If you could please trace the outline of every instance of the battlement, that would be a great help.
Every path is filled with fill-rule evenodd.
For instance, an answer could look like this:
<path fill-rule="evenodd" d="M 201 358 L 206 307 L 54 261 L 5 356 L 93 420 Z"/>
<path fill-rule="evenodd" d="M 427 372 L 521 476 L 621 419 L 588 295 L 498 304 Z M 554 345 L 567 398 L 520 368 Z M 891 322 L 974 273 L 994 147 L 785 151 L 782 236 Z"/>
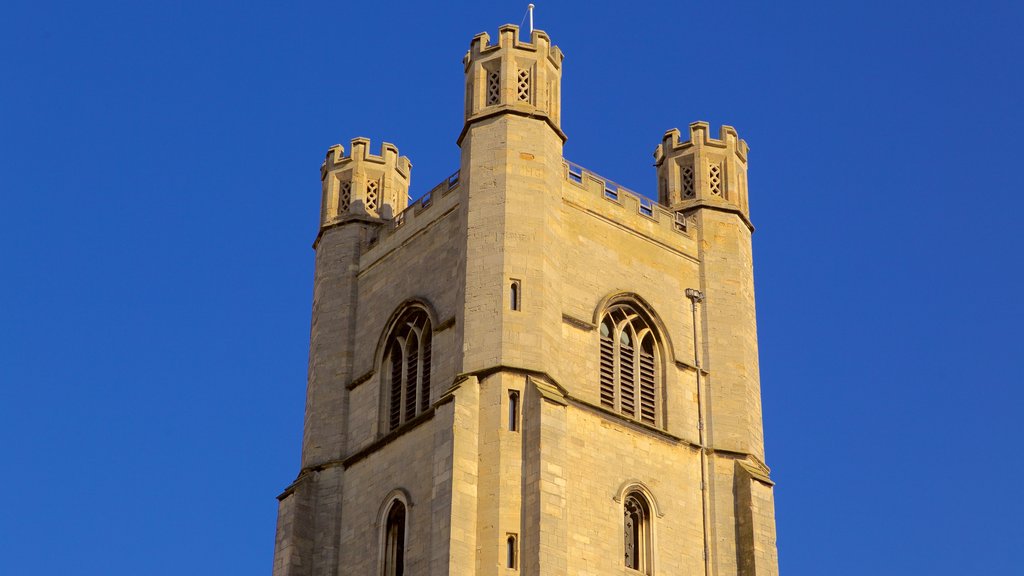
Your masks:
<path fill-rule="evenodd" d="M 596 206 L 591 199 L 602 199 L 607 201 L 599 206 L 608 207 L 599 211 L 607 213 L 612 219 L 637 231 L 643 231 L 648 235 L 671 244 L 676 244 L 680 234 L 690 238 L 693 231 L 691 218 L 681 213 L 675 213 L 648 197 L 633 191 L 568 160 L 563 160 L 564 179 L 587 193 L 586 204 L 590 207 Z"/>
<path fill-rule="evenodd" d="M 468 71 L 471 61 L 482 56 L 487 56 L 503 48 L 521 49 L 540 53 L 547 57 L 556 68 L 560 68 L 564 57 L 559 47 L 551 45 L 550 37 L 543 31 L 536 29 L 532 31 L 529 42 L 523 42 L 520 38 L 520 30 L 518 26 L 511 24 L 505 24 L 498 29 L 498 44 L 490 44 L 490 35 L 486 32 L 479 33 L 471 40 L 470 47 L 463 59 L 464 68 Z"/>
<path fill-rule="evenodd" d="M 349 215 L 359 215 L 374 218 L 389 219 L 407 207 L 412 164 L 407 157 L 400 156 L 397 147 L 389 142 L 382 143 L 379 156 L 370 152 L 370 139 L 358 137 L 351 140 L 351 153 L 346 156 L 344 147 L 340 143 L 330 147 L 321 166 L 322 195 L 321 228 L 341 222 Z"/>
<path fill-rule="evenodd" d="M 721 126 L 718 139 L 710 136 L 710 125 L 705 122 L 690 123 L 690 140 L 680 142 L 680 132 L 677 128 L 667 131 L 653 153 L 657 170 L 659 190 L 659 201 L 674 211 L 686 211 L 699 207 L 711 207 L 737 213 L 750 228 L 746 173 L 749 147 L 732 126 Z"/>
<path fill-rule="evenodd" d="M 408 157 L 399 156 L 398 148 L 393 144 L 386 142 L 381 143 L 381 153 L 377 156 L 370 152 L 371 139 L 363 137 L 356 137 L 351 140 L 350 144 L 352 152 L 348 155 L 345 154 L 345 148 L 340 144 L 335 144 L 328 149 L 325 160 L 321 166 L 321 180 L 325 177 L 327 173 L 347 161 L 354 159 L 364 162 L 374 163 L 386 166 L 394 166 L 397 171 L 408 178 L 412 166 Z"/>
<path fill-rule="evenodd" d="M 383 254 L 394 247 L 398 246 L 450 210 L 451 205 L 458 203 L 461 196 L 456 194 L 448 201 L 453 192 L 458 191 L 461 183 L 460 171 L 456 170 L 453 174 L 436 185 L 378 229 L 376 235 L 371 237 L 365 249 L 367 253 Z M 439 204 L 444 204 L 443 208 L 434 208 Z"/>
<path fill-rule="evenodd" d="M 742 161 L 746 163 L 749 148 L 745 140 L 740 139 L 736 130 L 732 126 L 721 125 L 718 139 L 710 137 L 710 126 L 707 122 L 699 121 L 689 124 L 690 137 L 689 141 L 680 141 L 681 132 L 676 127 L 665 132 L 662 143 L 657 146 L 654 153 L 656 164 L 660 164 L 666 156 L 671 156 L 673 152 L 685 150 L 692 147 L 700 147 L 704 146 L 722 148 L 734 154 Z"/>
<path fill-rule="evenodd" d="M 471 123 L 500 114 L 513 114 L 546 121 L 564 142 L 565 137 L 560 128 L 560 77 L 564 55 L 558 47 L 552 45 L 549 36 L 543 31 L 533 30 L 528 43 L 519 39 L 519 26 L 508 24 L 499 28 L 497 44 L 491 44 L 489 33 L 480 33 L 474 37 L 463 59 L 466 81 L 465 124 L 458 140 L 460 145 Z"/>

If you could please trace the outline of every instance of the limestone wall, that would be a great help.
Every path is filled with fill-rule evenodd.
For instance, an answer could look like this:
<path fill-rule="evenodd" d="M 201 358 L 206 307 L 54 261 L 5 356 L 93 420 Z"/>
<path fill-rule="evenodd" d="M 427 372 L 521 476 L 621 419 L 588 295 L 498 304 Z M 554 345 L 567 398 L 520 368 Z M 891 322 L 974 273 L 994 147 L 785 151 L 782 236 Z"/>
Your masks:
<path fill-rule="evenodd" d="M 382 376 L 379 369 L 382 360 L 385 331 L 389 321 L 409 300 L 424 303 L 432 313 L 433 339 L 433 368 L 431 378 L 431 401 L 435 401 L 454 380 L 460 348 L 451 329 L 459 304 L 454 286 L 458 284 L 458 262 L 464 258 L 464 244 L 459 240 L 460 218 L 460 190 L 456 186 L 433 198 L 427 208 L 417 203 L 407 209 L 404 223 L 396 228 L 391 222 L 361 257 L 358 275 L 357 312 L 349 329 L 359 336 L 353 355 L 353 378 L 347 385 L 351 390 L 348 416 L 349 453 L 356 452 L 387 431 L 381 429 L 385 398 L 381 389 Z"/>

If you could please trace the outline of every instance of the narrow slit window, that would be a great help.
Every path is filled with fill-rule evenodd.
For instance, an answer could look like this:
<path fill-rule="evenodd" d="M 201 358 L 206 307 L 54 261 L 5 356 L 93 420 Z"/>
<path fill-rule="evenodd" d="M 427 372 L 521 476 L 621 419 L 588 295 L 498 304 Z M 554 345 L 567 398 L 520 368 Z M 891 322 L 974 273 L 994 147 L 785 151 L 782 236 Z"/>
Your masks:
<path fill-rule="evenodd" d="M 517 539 L 515 534 L 511 534 L 507 536 L 506 547 L 506 567 L 512 569 L 517 569 L 517 551 Z"/>
<path fill-rule="evenodd" d="M 508 417 L 508 430 L 514 432 L 519 430 L 518 420 L 519 418 L 519 391 L 509 390 Z"/>
<path fill-rule="evenodd" d="M 518 280 L 512 280 L 510 284 L 510 292 L 509 299 L 510 309 L 514 311 L 519 311 L 521 308 L 521 282 Z"/>

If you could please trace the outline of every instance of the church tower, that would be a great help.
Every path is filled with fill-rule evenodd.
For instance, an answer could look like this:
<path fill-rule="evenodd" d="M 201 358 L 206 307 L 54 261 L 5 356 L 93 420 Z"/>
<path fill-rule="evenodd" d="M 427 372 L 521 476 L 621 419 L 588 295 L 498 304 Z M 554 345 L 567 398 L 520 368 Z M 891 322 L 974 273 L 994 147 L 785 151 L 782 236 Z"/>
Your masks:
<path fill-rule="evenodd" d="M 673 129 L 656 149 L 657 203 L 563 158 L 560 95 L 563 54 L 541 30 L 521 39 L 517 26 L 505 25 L 494 42 L 486 32 L 473 38 L 465 58 L 465 120 L 458 141 L 462 153 L 458 170 L 410 205 L 411 162 L 386 142 L 377 155 L 366 138 L 330 148 L 321 169 L 322 203 L 316 254 L 308 384 L 301 466 L 297 479 L 280 495 L 274 576 L 653 575 L 764 576 L 777 574 L 772 484 L 764 461 L 746 172 L 747 146 L 729 126 L 713 139 L 706 123 L 693 123 L 687 142 Z"/>

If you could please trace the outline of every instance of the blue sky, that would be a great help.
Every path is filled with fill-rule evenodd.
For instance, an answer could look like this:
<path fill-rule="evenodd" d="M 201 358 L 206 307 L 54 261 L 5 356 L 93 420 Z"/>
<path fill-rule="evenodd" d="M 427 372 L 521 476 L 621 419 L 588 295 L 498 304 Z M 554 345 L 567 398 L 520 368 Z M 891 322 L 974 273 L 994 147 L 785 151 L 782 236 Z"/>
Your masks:
<path fill-rule="evenodd" d="M 474 33 L 521 21 L 526 3 L 14 2 L 0 9 L 0 485 L 6 499 L 0 519 L 0 572 L 13 575 L 270 574 L 278 494 L 298 471 L 321 160 L 328 145 L 361 136 L 392 142 L 413 161 L 413 196 L 422 194 L 457 168 L 462 108 L 462 57 Z M 785 575 L 1018 574 L 1021 523 L 1021 329 L 1022 191 L 1019 169 L 1024 131 L 1023 9 L 1015 2 L 939 2 L 538 2 L 537 22 L 566 53 L 562 97 L 566 157 L 643 194 L 655 192 L 651 153 L 665 130 L 699 120 L 734 125 L 751 146 L 749 174 L 768 464 L 776 481 L 779 557 Z"/>

